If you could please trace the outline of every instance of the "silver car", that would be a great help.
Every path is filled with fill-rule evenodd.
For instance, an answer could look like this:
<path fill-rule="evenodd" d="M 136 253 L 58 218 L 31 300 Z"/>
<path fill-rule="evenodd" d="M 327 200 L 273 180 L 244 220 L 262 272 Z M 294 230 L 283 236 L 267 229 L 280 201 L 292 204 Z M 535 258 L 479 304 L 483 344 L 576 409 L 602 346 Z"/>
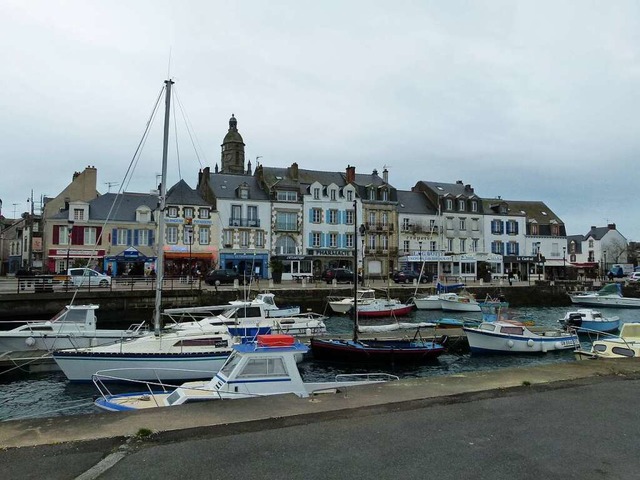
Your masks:
<path fill-rule="evenodd" d="M 89 268 L 73 268 L 68 270 L 68 274 L 73 285 L 78 287 L 87 286 L 92 286 L 107 287 L 111 285 L 111 277 L 108 276 Z"/>

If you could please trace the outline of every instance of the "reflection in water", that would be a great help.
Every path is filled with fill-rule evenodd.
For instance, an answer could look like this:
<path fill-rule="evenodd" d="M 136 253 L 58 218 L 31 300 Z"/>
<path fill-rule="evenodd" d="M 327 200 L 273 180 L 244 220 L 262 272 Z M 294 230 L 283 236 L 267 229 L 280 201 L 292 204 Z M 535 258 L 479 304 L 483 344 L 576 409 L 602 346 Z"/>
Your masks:
<path fill-rule="evenodd" d="M 93 383 L 75 384 L 69 383 L 61 372 L 34 374 L 27 376 L 11 377 L 0 375 L 0 420 L 20 418 L 94 413 L 98 410 L 92 404 L 93 397 L 98 393 Z M 459 355 L 445 354 L 429 364 L 417 366 L 376 366 L 373 371 L 390 373 L 406 378 L 416 378 L 443 375 L 463 374 L 475 371 L 485 371 L 503 368 L 567 362 L 575 361 L 572 352 L 563 351 L 537 355 L 472 355 L 468 353 Z M 309 356 L 299 366 L 304 379 L 308 381 L 332 380 L 339 373 L 363 373 L 372 371 L 360 366 L 316 362 Z M 570 308 L 523 308 L 516 310 L 523 320 L 532 320 L 538 325 L 557 326 L 557 322 Z M 336 316 L 328 319 L 326 323 L 329 333 L 344 334 L 352 332 L 353 326 L 349 316 Z M 403 317 L 402 321 L 428 322 L 443 317 L 442 311 L 418 311 L 407 317 Z M 605 316 L 619 316 L 624 321 L 637 321 L 636 312 L 622 309 L 601 309 Z M 480 319 L 480 314 L 446 312 L 446 318 L 464 319 L 469 318 Z M 389 323 L 388 319 L 367 320 L 367 324 L 380 324 Z M 140 311 L 140 319 L 145 319 L 147 314 Z M 580 338 L 584 343 L 588 343 L 589 338 Z M 113 391 L 125 391 L 114 386 Z M 131 322 L 129 317 L 125 329 Z"/>

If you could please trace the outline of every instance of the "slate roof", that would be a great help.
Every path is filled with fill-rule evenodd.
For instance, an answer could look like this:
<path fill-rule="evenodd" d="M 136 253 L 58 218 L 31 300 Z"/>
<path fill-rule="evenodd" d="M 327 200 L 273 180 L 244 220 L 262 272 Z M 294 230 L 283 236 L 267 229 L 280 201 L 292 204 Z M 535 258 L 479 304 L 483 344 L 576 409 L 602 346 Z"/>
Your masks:
<path fill-rule="evenodd" d="M 596 240 L 601 240 L 610 230 L 607 226 L 603 227 L 598 227 L 592 226 L 589 231 L 584 237 L 585 240 L 591 237 Z"/>
<path fill-rule="evenodd" d="M 237 188 L 245 182 L 249 188 L 249 200 L 262 200 L 267 201 L 269 198 L 265 191 L 261 188 L 256 177 L 251 175 L 226 174 L 218 173 L 211 173 L 209 177 L 209 186 L 217 199 L 238 199 L 237 192 Z"/>
<path fill-rule="evenodd" d="M 435 215 L 437 214 L 437 209 L 433 207 L 423 193 L 419 192 L 397 190 L 398 206 L 398 214 L 412 214 Z"/>
<path fill-rule="evenodd" d="M 152 211 L 156 209 L 158 205 L 158 196 L 155 194 L 133 193 L 126 192 L 122 194 L 107 193 L 88 202 L 89 206 L 89 217 L 91 221 L 110 219 L 108 221 L 136 222 L 136 210 L 143 205 L 149 207 Z M 65 219 L 69 218 L 68 209 L 52 216 L 51 219 Z M 112 212 L 110 217 L 107 216 L 117 196 L 117 201 Z"/>
<path fill-rule="evenodd" d="M 184 180 L 181 180 L 170 188 L 167 192 L 166 204 L 175 205 L 204 206 L 210 206 L 200 195 L 196 190 L 191 188 Z"/>
<path fill-rule="evenodd" d="M 450 183 L 427 181 L 419 181 L 441 196 L 449 195 L 454 197 L 463 196 L 469 198 L 478 196 L 470 185 L 466 185 L 462 183 Z"/>
<path fill-rule="evenodd" d="M 527 221 L 534 220 L 540 225 L 551 224 L 554 219 L 558 225 L 563 225 L 564 223 L 543 201 L 524 201 L 504 200 L 508 206 L 509 215 L 514 215 L 523 214 L 527 216 Z"/>

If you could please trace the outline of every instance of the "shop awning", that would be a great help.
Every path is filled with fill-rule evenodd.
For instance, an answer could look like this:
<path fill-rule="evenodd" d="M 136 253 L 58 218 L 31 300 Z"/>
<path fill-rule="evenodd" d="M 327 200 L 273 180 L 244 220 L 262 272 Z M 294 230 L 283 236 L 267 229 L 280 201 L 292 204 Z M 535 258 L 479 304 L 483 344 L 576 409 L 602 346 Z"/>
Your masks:
<path fill-rule="evenodd" d="M 208 260 L 217 258 L 215 252 L 192 252 L 191 254 L 188 252 L 164 252 L 164 259 L 201 259 Z"/>

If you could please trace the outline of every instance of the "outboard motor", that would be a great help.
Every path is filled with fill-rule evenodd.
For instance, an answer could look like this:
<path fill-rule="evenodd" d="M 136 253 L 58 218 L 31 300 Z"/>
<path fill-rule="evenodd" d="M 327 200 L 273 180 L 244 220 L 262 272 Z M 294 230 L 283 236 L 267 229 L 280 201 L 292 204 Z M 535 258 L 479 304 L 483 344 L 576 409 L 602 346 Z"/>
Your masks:
<path fill-rule="evenodd" d="M 565 319 L 564 324 L 565 328 L 580 328 L 582 324 L 582 315 L 579 313 L 570 313 L 568 319 Z"/>

